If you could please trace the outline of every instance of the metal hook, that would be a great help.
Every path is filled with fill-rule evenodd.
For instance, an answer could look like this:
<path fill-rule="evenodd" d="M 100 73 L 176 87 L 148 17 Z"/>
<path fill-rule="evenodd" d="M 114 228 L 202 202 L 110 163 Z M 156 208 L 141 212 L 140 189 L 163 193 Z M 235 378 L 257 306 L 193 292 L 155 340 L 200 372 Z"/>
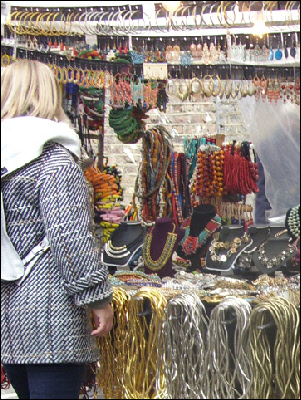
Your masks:
<path fill-rule="evenodd" d="M 272 327 L 276 326 L 275 322 L 272 322 L 268 323 L 264 325 L 259 325 L 258 324 L 257 329 L 262 330 Z"/>
<path fill-rule="evenodd" d="M 221 322 L 222 325 L 230 325 L 234 322 L 235 322 L 237 318 L 236 317 L 236 313 L 233 309 L 230 314 L 230 318 L 226 320 L 222 321 Z"/>

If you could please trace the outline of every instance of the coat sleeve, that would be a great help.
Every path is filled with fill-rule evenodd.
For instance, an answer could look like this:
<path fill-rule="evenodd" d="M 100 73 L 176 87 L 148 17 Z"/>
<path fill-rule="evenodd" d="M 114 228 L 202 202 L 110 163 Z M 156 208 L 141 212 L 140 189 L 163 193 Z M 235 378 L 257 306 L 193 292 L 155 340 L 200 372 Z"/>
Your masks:
<path fill-rule="evenodd" d="M 45 225 L 46 235 L 50 244 L 50 250 L 59 269 L 62 279 L 62 284 L 66 293 L 73 297 L 76 305 L 88 305 L 92 303 L 101 304 L 107 304 L 113 293 L 112 287 L 108 281 L 108 268 L 102 264 L 92 231 L 92 222 L 88 189 L 83 172 L 77 164 L 70 160 L 46 173 L 40 188 L 40 204 L 41 216 Z"/>

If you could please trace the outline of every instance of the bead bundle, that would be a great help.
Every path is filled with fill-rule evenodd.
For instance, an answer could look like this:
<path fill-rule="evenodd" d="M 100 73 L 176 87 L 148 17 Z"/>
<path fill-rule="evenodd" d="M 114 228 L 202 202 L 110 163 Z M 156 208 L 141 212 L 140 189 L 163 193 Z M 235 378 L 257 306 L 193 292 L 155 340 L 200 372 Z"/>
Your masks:
<path fill-rule="evenodd" d="M 149 118 L 145 114 L 140 108 L 136 107 L 130 107 L 122 109 L 114 109 L 110 110 L 109 119 L 109 125 L 114 131 L 117 135 L 118 140 L 125 144 L 136 144 L 143 135 L 145 128 L 145 124 L 144 119 Z"/>
<path fill-rule="evenodd" d="M 135 186 L 135 190 L 134 197 L 139 198 L 139 218 L 146 223 L 154 222 L 158 218 L 165 216 L 172 212 L 172 194 L 171 175 L 168 174 L 168 170 L 172 157 L 172 147 L 169 134 L 163 126 L 158 126 L 145 132 L 143 138 L 142 161 L 139 168 Z"/>
<path fill-rule="evenodd" d="M 259 180 L 258 169 L 258 165 L 250 160 L 250 145 L 247 141 L 240 144 L 238 143 L 227 144 L 223 146 L 225 159 L 224 160 L 224 187 L 226 192 L 234 196 L 241 195 L 245 197 L 247 194 L 258 193 L 259 190 L 256 182 Z"/>
<path fill-rule="evenodd" d="M 107 242 L 112 232 L 118 227 L 124 216 L 124 212 L 119 203 L 123 198 L 123 189 L 121 186 L 121 182 L 122 178 L 116 166 L 110 167 L 106 166 L 102 173 L 97 166 L 93 165 L 85 170 L 85 175 L 87 179 L 94 187 L 94 204 L 95 216 L 94 218 L 96 222 L 100 222 L 100 224 L 103 229 L 103 243 Z"/>
<path fill-rule="evenodd" d="M 218 147 L 214 145 L 201 145 L 200 149 L 198 152 L 196 188 L 196 195 L 202 198 L 221 197 L 224 191 L 223 184 L 223 179 L 224 155 L 224 151 Z"/>

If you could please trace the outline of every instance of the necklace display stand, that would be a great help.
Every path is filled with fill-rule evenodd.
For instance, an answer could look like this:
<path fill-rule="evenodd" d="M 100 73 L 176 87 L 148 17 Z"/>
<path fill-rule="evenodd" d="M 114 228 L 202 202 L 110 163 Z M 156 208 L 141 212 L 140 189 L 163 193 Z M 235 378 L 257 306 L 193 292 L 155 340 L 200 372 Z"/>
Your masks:
<path fill-rule="evenodd" d="M 142 255 L 142 251 L 144 236 L 144 231 L 141 223 L 139 222 L 125 221 L 120 223 L 119 227 L 114 231 L 109 241 L 104 245 L 103 262 L 104 265 L 108 266 L 110 274 L 119 269 L 132 269 L 133 263 L 138 257 Z"/>
<path fill-rule="evenodd" d="M 206 204 L 202 204 L 194 208 L 189 224 L 185 231 L 185 235 L 182 240 L 180 245 L 178 247 L 177 252 L 178 256 L 191 262 L 191 269 L 193 270 L 200 269 L 201 265 L 201 258 L 205 258 L 206 254 L 211 242 L 213 233 L 220 228 L 221 223 L 220 218 L 216 216 L 216 211 L 214 206 Z"/>
<path fill-rule="evenodd" d="M 148 274 L 156 273 L 161 278 L 168 276 L 173 277 L 172 262 L 172 255 L 174 251 L 183 237 L 185 232 L 182 228 L 177 228 L 172 219 L 167 217 L 162 217 L 157 220 L 151 232 L 145 238 L 143 246 L 143 252 L 144 272 Z"/>

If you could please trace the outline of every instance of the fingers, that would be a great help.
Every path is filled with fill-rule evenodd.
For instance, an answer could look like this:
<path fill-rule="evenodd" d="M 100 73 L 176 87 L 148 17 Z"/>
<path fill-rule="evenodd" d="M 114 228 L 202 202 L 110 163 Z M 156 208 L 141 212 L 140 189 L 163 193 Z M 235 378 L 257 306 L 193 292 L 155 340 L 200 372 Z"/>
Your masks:
<path fill-rule="evenodd" d="M 91 333 L 92 336 L 97 337 L 102 337 L 108 334 L 112 328 L 113 327 L 108 328 L 100 326 L 101 327 L 98 327 L 95 331 L 94 329 Z"/>
<path fill-rule="evenodd" d="M 97 318 L 95 318 L 95 325 L 98 326 L 96 329 L 91 332 L 91 335 L 97 337 L 101 337 L 107 335 L 113 327 L 113 316 L 105 319 Z"/>
<path fill-rule="evenodd" d="M 94 309 L 92 310 L 94 318 L 94 321 L 96 329 L 91 332 L 91 335 L 97 337 L 106 336 L 113 327 L 113 319 L 114 315 L 112 306 L 110 305 L 106 305 L 106 306 L 100 309 Z"/>
<path fill-rule="evenodd" d="M 93 330 L 91 333 L 92 336 L 101 337 L 107 335 L 113 327 L 113 322 L 105 325 L 100 322 L 98 328 Z"/>

